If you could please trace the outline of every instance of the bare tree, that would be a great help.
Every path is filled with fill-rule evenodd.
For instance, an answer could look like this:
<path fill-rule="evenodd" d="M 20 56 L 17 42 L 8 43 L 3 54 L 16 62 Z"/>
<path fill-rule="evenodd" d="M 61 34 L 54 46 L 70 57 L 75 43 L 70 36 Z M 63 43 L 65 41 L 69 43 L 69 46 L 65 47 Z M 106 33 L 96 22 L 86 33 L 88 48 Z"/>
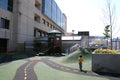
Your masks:
<path fill-rule="evenodd" d="M 113 26 L 115 19 L 115 8 L 112 2 L 112 0 L 106 0 L 106 8 L 104 9 L 104 13 L 105 19 L 104 17 L 106 26 L 105 27 L 109 25 L 110 31 L 110 46 L 111 50 L 113 45 L 112 43 L 113 33 Z"/>

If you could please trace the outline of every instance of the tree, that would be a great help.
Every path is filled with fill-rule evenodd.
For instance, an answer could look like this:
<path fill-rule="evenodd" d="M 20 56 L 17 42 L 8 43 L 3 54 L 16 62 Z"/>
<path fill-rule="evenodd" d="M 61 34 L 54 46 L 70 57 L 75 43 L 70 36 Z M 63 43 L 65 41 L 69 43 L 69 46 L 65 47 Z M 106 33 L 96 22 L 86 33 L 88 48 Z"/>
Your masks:
<path fill-rule="evenodd" d="M 104 13 L 106 20 L 105 18 L 107 26 L 104 27 L 111 29 L 110 30 L 110 36 L 108 34 L 109 30 L 106 30 L 104 35 L 107 37 L 110 37 L 110 44 L 111 46 L 110 47 L 112 50 L 112 41 L 113 33 L 112 35 L 113 31 L 113 26 L 115 19 L 115 10 L 114 12 L 115 9 L 113 5 L 112 0 L 106 0 L 106 9 L 104 9 L 105 13 L 105 15 Z"/>
<path fill-rule="evenodd" d="M 110 25 L 106 25 L 108 26 L 105 26 L 104 31 L 106 32 L 103 33 L 105 37 L 106 38 L 110 38 L 110 33 L 109 35 L 110 30 L 110 28 L 109 30 Z"/>
<path fill-rule="evenodd" d="M 108 46 L 108 38 L 110 38 L 110 25 L 106 25 L 108 26 L 105 26 L 103 35 L 104 35 L 107 40 L 107 48 Z"/>

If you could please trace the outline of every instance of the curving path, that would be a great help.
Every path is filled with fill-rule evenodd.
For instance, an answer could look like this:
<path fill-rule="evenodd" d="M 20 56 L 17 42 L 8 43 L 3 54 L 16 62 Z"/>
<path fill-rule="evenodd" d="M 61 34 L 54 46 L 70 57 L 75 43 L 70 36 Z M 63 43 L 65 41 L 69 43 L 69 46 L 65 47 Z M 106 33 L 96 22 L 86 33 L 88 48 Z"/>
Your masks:
<path fill-rule="evenodd" d="M 100 77 L 107 78 L 111 80 L 120 80 L 120 76 L 119 78 L 116 77 L 104 76 L 97 74 L 91 71 L 87 71 L 87 73 L 81 72 L 80 73 L 79 69 L 76 69 L 64 66 L 56 63 L 52 61 L 47 58 L 43 58 L 42 61 L 43 62 L 49 66 L 53 68 L 58 70 L 72 73 L 86 75 L 87 76 L 91 76 Z"/>
<path fill-rule="evenodd" d="M 17 71 L 15 76 L 13 80 L 38 80 L 36 75 L 34 71 L 34 65 L 38 63 L 37 62 L 40 60 L 35 57 L 31 58 L 26 60 L 28 61 L 28 62 L 22 65 Z"/>
<path fill-rule="evenodd" d="M 52 61 L 47 58 L 34 57 L 32 58 L 27 59 L 28 62 L 21 66 L 17 71 L 15 76 L 13 80 L 38 80 L 33 68 L 34 68 L 35 64 L 40 61 L 41 61 L 47 65 L 53 68 L 58 70 L 72 73 L 85 75 L 89 76 L 93 76 L 107 78 L 111 80 L 120 80 L 120 78 L 113 77 L 107 76 L 102 76 L 90 71 L 86 72 L 88 73 L 80 72 L 78 71 L 80 70 L 72 68 L 61 65 L 56 63 Z"/>

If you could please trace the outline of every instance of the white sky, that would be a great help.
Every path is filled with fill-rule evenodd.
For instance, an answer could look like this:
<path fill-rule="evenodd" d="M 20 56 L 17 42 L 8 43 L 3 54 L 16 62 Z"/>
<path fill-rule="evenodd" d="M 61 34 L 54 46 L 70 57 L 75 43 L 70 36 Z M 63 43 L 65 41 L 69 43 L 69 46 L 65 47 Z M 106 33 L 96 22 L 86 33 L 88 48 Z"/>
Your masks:
<path fill-rule="evenodd" d="M 90 35 L 93 36 L 103 36 L 104 28 L 105 24 L 104 23 L 104 14 L 103 9 L 105 9 L 105 0 L 55 0 L 57 3 L 59 7 L 62 11 L 62 12 L 66 14 L 67 18 L 67 30 L 68 32 L 72 32 L 72 30 L 75 30 L 75 34 L 76 33 L 79 31 L 90 31 Z M 115 22 L 115 26 L 116 26 L 114 31 L 113 34 L 114 37 L 120 37 L 120 12 L 118 12 L 120 8 L 120 0 L 112 0 L 114 1 L 113 3 L 115 6 L 116 15 L 117 17 Z"/>

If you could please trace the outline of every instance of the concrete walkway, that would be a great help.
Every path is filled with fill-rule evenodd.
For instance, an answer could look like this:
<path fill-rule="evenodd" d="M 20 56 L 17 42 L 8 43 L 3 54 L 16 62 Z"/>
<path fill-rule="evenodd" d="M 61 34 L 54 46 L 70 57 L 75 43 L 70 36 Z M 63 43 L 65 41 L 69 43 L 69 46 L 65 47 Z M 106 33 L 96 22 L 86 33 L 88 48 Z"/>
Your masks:
<path fill-rule="evenodd" d="M 93 72 L 89 71 L 87 73 L 81 72 L 77 69 L 72 68 L 61 65 L 56 63 L 52 61 L 47 58 L 34 57 L 32 58 L 27 59 L 28 62 L 21 66 L 17 71 L 15 76 L 13 80 L 38 80 L 36 75 L 34 71 L 34 69 L 33 69 L 37 62 L 41 61 L 42 62 L 54 69 L 60 70 L 61 71 L 68 72 L 76 74 L 84 75 L 89 76 L 101 77 L 110 79 L 111 80 L 120 80 L 120 76 L 118 79 L 117 77 L 105 76 L 99 75 Z"/>

